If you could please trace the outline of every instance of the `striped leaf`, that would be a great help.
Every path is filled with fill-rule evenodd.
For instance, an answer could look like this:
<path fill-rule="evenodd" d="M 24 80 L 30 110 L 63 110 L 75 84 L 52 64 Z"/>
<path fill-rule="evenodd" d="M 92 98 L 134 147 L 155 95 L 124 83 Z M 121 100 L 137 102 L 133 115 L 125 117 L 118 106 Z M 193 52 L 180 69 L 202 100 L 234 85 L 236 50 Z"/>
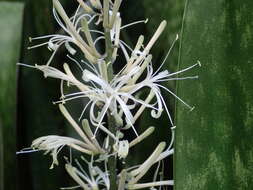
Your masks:
<path fill-rule="evenodd" d="M 186 6 L 181 39 L 179 67 L 181 69 L 193 64 L 199 59 L 202 64 L 202 68 L 193 70 L 187 74 L 194 74 L 198 73 L 200 78 L 194 81 L 190 80 L 178 82 L 177 94 L 182 98 L 197 108 L 191 112 L 187 110 L 179 103 L 177 104 L 176 119 L 176 123 L 177 127 L 176 131 L 175 178 L 176 182 L 175 187 L 176 190 L 243 190 L 253 189 L 253 137 L 253 92 L 252 88 L 253 80 L 253 58 L 252 54 L 253 50 L 253 2 L 249 0 L 242 1 L 212 0 L 200 1 L 202 0 L 190 0 Z"/>
<path fill-rule="evenodd" d="M 17 86 L 16 63 L 18 62 L 20 54 L 20 46 L 22 29 L 23 7 L 24 7 L 22 3 L 14 3 L 0 2 L 0 27 L 1 31 L 0 40 L 0 55 L 1 59 L 0 66 L 0 130 L 0 189 L 7 189 L 12 190 L 16 189 L 16 183 L 14 182 L 16 177 L 16 160 L 15 156 L 16 148 L 16 93 Z"/>

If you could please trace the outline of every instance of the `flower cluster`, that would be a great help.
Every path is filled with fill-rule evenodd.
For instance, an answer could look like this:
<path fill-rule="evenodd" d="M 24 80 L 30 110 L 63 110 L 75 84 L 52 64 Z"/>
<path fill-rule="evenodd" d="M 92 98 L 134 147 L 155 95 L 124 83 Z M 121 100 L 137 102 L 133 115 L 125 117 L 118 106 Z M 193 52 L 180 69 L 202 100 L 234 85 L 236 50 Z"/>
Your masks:
<path fill-rule="evenodd" d="M 30 148 L 45 151 L 53 156 L 53 162 L 51 168 L 58 163 L 57 157 L 62 148 L 66 146 L 93 157 L 91 162 L 85 161 L 88 165 L 90 175 L 86 173 L 80 163 L 76 161 L 78 168 L 73 166 L 71 162 L 66 163 L 66 170 L 78 185 L 84 189 L 111 189 L 111 171 L 107 171 L 108 160 L 112 158 L 116 160 L 124 160 L 132 147 L 150 135 L 154 131 L 154 127 L 149 128 L 140 135 L 135 128 L 135 123 L 145 109 L 150 109 L 152 117 L 159 118 L 165 109 L 169 118 L 172 131 L 171 143 L 167 148 L 165 143 L 161 142 L 146 161 L 139 165 L 124 169 L 116 174 L 118 189 L 137 189 L 167 185 L 173 185 L 173 180 L 167 180 L 153 181 L 149 183 L 138 183 L 152 166 L 175 152 L 172 147 L 174 139 L 174 124 L 161 92 L 163 90 L 169 93 L 192 110 L 193 108 L 186 103 L 161 83 L 173 80 L 196 79 L 197 76 L 178 77 L 178 75 L 196 66 L 200 66 L 199 62 L 192 66 L 173 73 L 161 69 L 178 37 L 177 35 L 173 44 L 158 69 L 154 70 L 150 50 L 166 27 L 166 21 L 162 21 L 151 39 L 144 46 L 144 36 L 140 36 L 134 48 L 132 48 L 120 38 L 121 31 L 130 26 L 141 23 L 147 23 L 146 19 L 122 26 L 119 8 L 122 0 L 104 0 L 102 4 L 100 0 L 92 0 L 88 2 L 81 0 L 77 0 L 79 5 L 73 16 L 69 17 L 58 0 L 53 0 L 53 15 L 65 34 L 56 34 L 33 38 L 30 40 L 48 40 L 30 47 L 30 49 L 46 45 L 52 54 L 45 65 L 28 66 L 43 71 L 44 76 L 61 80 L 61 95 L 60 100 L 55 102 L 64 116 L 79 135 L 80 139 L 53 135 L 45 136 L 34 140 Z M 63 71 L 52 66 L 52 59 L 63 44 L 70 54 L 69 59 L 77 65 L 81 72 L 81 77 L 75 76 L 67 63 L 63 64 Z M 64 105 L 69 101 L 83 98 L 89 99 L 78 119 L 83 121 L 81 125 L 73 118 Z M 124 55 L 125 65 L 118 73 L 113 73 L 112 65 L 117 65 L 119 50 Z M 130 142 L 124 139 L 122 131 L 131 128 L 136 134 L 135 139 Z M 71 57 L 75 55 L 77 51 L 83 52 L 84 60 L 78 61 Z M 76 93 L 64 94 L 64 89 L 70 86 L 75 87 Z M 97 138 L 99 130 L 107 135 L 102 144 Z M 114 131 L 105 122 L 105 117 L 109 117 L 113 121 Z M 143 99 L 137 95 L 144 90 L 148 90 L 148 95 Z M 104 163 L 103 170 L 93 164 L 100 162 Z M 104 27 L 104 31 L 96 30 L 97 25 Z M 88 120 L 83 118 L 85 111 L 89 116 Z M 101 52 L 101 46 L 105 46 L 105 52 Z M 92 160 L 97 156 L 97 160 Z"/>

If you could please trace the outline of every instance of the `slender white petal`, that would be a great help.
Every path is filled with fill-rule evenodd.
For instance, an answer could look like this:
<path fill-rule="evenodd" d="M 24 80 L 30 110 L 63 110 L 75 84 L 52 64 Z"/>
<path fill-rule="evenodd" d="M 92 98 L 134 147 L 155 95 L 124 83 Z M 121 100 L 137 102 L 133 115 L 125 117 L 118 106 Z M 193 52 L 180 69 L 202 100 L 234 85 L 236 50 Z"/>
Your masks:
<path fill-rule="evenodd" d="M 80 151 L 87 154 L 93 154 L 92 151 L 89 150 L 89 146 L 85 143 L 79 140 L 69 137 L 60 136 L 54 135 L 50 135 L 48 136 L 39 137 L 33 141 L 31 146 L 34 150 L 35 149 L 46 151 L 46 153 L 51 153 L 53 160 L 52 164 L 50 168 L 51 169 L 52 169 L 54 165 L 58 165 L 57 155 L 64 146 L 68 146 L 78 150 L 79 151 Z M 76 148 L 77 146 L 78 148 L 78 149 Z"/>

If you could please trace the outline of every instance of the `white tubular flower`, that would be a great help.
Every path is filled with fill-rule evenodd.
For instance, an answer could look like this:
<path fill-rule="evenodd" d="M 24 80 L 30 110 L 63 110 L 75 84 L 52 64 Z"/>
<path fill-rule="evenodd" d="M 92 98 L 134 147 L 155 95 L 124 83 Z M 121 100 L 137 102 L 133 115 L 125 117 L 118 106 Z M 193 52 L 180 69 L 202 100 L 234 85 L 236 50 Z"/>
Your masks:
<path fill-rule="evenodd" d="M 136 58 L 136 55 L 141 51 L 139 51 L 135 49 L 133 50 L 127 43 L 120 39 L 120 34 L 121 30 L 134 25 L 137 24 L 143 23 L 147 23 L 148 19 L 134 22 L 128 24 L 123 26 L 121 26 L 121 21 L 120 14 L 119 11 L 116 15 L 115 13 L 115 20 L 113 26 L 110 30 L 110 35 L 112 43 L 113 41 L 114 48 L 112 58 L 114 62 L 116 59 L 118 49 L 119 47 L 122 51 L 126 62 L 130 62 L 128 61 L 132 58 L 129 55 L 129 50 L 131 53 L 133 58 L 131 59 Z M 111 14 L 114 14 L 110 11 L 109 14 L 112 16 L 110 17 L 114 16 Z M 140 48 L 141 48 L 140 46 L 136 46 Z"/>
<path fill-rule="evenodd" d="M 156 178 L 159 171 L 160 166 L 159 162 L 156 171 L 154 175 L 154 178 L 152 182 L 144 183 L 138 183 L 138 182 L 157 161 L 165 147 L 165 143 L 161 142 L 145 162 L 140 165 L 135 166 L 124 170 L 122 170 L 119 181 L 125 186 L 125 189 L 141 189 L 148 188 L 152 189 L 155 187 L 167 186 L 171 186 L 175 184 L 173 180 L 163 180 L 161 176 L 157 182 Z"/>
<path fill-rule="evenodd" d="M 150 156 L 147 160 L 136 169 L 132 170 L 129 175 L 130 175 L 131 178 L 128 183 L 130 184 L 134 184 L 138 182 L 146 173 L 156 161 L 157 159 L 164 149 L 166 144 L 165 142 L 161 142 Z"/>
<path fill-rule="evenodd" d="M 35 67 L 33 67 L 43 72 L 45 78 L 49 77 L 52 78 L 60 79 L 66 81 L 70 83 L 75 83 L 75 78 L 66 74 L 55 68 L 50 66 L 44 65 L 35 65 Z"/>
<path fill-rule="evenodd" d="M 102 186 L 107 190 L 111 189 L 110 188 L 110 183 L 108 173 L 107 171 L 103 172 L 98 166 L 94 166 L 93 163 L 93 157 L 92 160 L 89 162 L 85 160 L 83 160 L 87 163 L 88 167 L 88 173 L 84 170 L 80 163 L 76 160 L 75 161 L 78 166 L 78 168 L 71 165 L 71 163 L 67 163 L 65 166 L 66 169 L 69 175 L 77 182 L 79 186 L 86 190 L 99 190 L 99 187 L 97 186 Z"/>
<path fill-rule="evenodd" d="M 142 189 L 147 188 L 154 189 L 152 188 L 159 186 L 157 187 L 166 186 L 173 186 L 174 184 L 174 180 L 166 180 L 164 181 L 160 181 L 154 182 L 144 183 L 134 184 L 128 185 L 127 189 L 133 190 L 138 189 Z"/>
<path fill-rule="evenodd" d="M 69 137 L 60 136 L 54 135 L 50 135 L 48 136 L 39 137 L 33 141 L 31 147 L 38 150 L 45 151 L 45 154 L 50 153 L 53 159 L 50 169 L 53 169 L 54 165 L 58 165 L 57 154 L 61 151 L 64 146 L 68 146 L 74 149 L 84 153 L 92 155 L 93 153 L 89 148 L 89 146 L 85 143 L 79 140 Z"/>
<path fill-rule="evenodd" d="M 94 136 L 96 135 L 98 129 L 101 129 L 114 139 L 116 139 L 114 135 L 103 126 L 103 119 L 108 111 L 116 117 L 120 117 L 124 114 L 127 126 L 125 128 L 133 127 L 132 128 L 138 137 L 138 135 L 134 127 L 134 124 L 145 108 L 150 108 L 152 117 L 156 118 L 160 117 L 164 109 L 166 111 L 172 126 L 174 126 L 173 122 L 160 90 L 165 90 L 174 96 L 191 110 L 194 109 L 177 96 L 170 90 L 159 83 L 173 80 L 194 79 L 198 76 L 182 77 L 173 77 L 176 75 L 184 72 L 196 66 L 201 66 L 199 62 L 192 66 L 174 73 L 170 73 L 166 70 L 164 71 L 160 71 L 161 67 L 154 73 L 151 61 L 153 56 L 148 56 L 139 64 L 129 68 L 127 73 L 120 72 L 108 83 L 107 78 L 103 78 L 95 67 L 91 67 L 92 71 L 86 69 L 82 70 L 82 76 L 83 82 L 76 79 L 70 70 L 67 64 L 63 64 L 66 74 L 52 67 L 44 65 L 40 66 L 36 65 L 35 68 L 43 71 L 45 77 L 51 77 L 66 81 L 70 84 L 74 85 L 81 91 L 76 93 L 65 95 L 62 100 L 55 103 L 63 103 L 78 98 L 89 98 L 90 100 L 83 110 L 81 116 L 90 104 L 90 120 L 93 125 L 97 127 L 95 131 Z M 150 88 L 150 93 L 145 100 L 136 98 L 136 93 L 145 88 Z M 146 77 L 141 81 L 138 80 L 142 73 L 146 73 Z M 99 104 L 101 109 L 99 113 L 96 113 L 95 108 Z M 132 110 L 138 106 L 139 110 L 133 115 Z M 154 104 L 150 102 L 155 98 Z M 167 54 L 165 59 L 161 66 L 163 65 L 167 57 Z M 139 55 L 140 58 L 143 55 Z"/>
<path fill-rule="evenodd" d="M 167 88 L 159 83 L 174 80 L 193 79 L 198 77 L 195 76 L 179 78 L 174 76 L 201 64 L 198 63 L 190 67 L 174 73 L 169 73 L 168 70 L 159 72 L 158 69 L 155 73 L 153 70 L 150 56 L 148 56 L 141 66 L 132 67 L 127 74 L 120 73 L 113 78 L 110 82 L 103 78 L 95 68 L 92 72 L 86 69 L 82 71 L 82 76 L 83 82 L 79 81 L 75 78 L 66 64 L 64 66 L 66 74 L 50 66 L 34 66 L 39 70 L 43 71 L 45 76 L 56 78 L 64 80 L 77 87 L 82 92 L 79 92 L 67 95 L 61 101 L 55 102 L 58 103 L 64 102 L 78 98 L 89 98 L 90 110 L 90 120 L 93 125 L 97 126 L 94 136 L 99 128 L 104 131 L 112 137 L 115 138 L 103 125 L 103 120 L 107 112 L 110 111 L 113 116 L 121 115 L 121 113 L 125 115 L 125 120 L 128 127 L 132 127 L 136 134 L 138 137 L 138 135 L 133 126 L 135 122 L 145 108 L 151 108 L 151 115 L 156 118 L 160 117 L 161 113 L 165 109 L 172 125 L 173 123 L 165 102 L 161 94 L 161 90 L 163 89 L 167 91 L 192 110 L 193 108 L 186 103 Z M 144 100 L 135 97 L 135 94 L 145 88 L 150 88 L 150 95 Z M 146 76 L 143 80 L 136 83 L 137 79 L 146 69 Z M 135 115 L 131 114 L 133 109 L 140 105 L 141 106 Z M 97 115 L 94 108 L 98 105 L 100 105 L 101 109 Z M 155 103 L 150 103 L 154 96 L 155 98 Z M 82 113 L 89 107 L 86 105 Z M 131 99 L 131 104 L 127 101 Z"/>
<path fill-rule="evenodd" d="M 66 146 L 87 155 L 92 159 L 88 161 L 83 157 L 81 157 L 87 165 L 84 169 L 78 160 L 73 160 L 76 164 L 72 165 L 72 154 L 65 165 L 65 169 L 77 184 L 77 186 L 62 188 L 67 189 L 81 188 L 85 190 L 110 190 L 118 185 L 118 190 L 154 188 L 174 184 L 174 180 L 164 180 L 161 174 L 158 180 L 158 173 L 165 168 L 160 167 L 162 160 L 174 153 L 173 147 L 175 132 L 175 127 L 164 98 L 162 92 L 169 93 L 191 110 L 195 109 L 180 98 L 163 83 L 174 80 L 195 79 L 199 76 L 192 76 L 180 77 L 181 74 L 197 66 L 201 66 L 199 61 L 191 66 L 173 73 L 162 69 L 174 45 L 178 39 L 177 35 L 164 59 L 158 69 L 154 71 L 150 51 L 164 30 L 167 24 L 165 20 L 160 23 L 154 34 L 146 44 L 144 44 L 144 36 L 140 35 L 136 44 L 133 48 L 120 39 L 121 31 L 136 24 L 147 23 L 149 20 L 140 20 L 123 26 L 119 10 L 122 0 L 76 0 L 79 4 L 72 17 L 67 15 L 59 0 L 53 0 L 53 14 L 56 21 L 61 28 L 60 34 L 55 34 L 32 38 L 29 40 L 48 40 L 30 47 L 30 49 L 47 45 L 52 54 L 46 64 L 32 66 L 23 64 L 19 64 L 42 71 L 44 76 L 60 80 L 61 98 L 54 103 L 59 104 L 59 110 L 78 135 L 78 139 L 62 136 L 53 135 L 45 136 L 35 139 L 29 149 L 25 149 L 17 154 L 35 151 L 45 151 L 45 155 L 50 153 L 52 157 L 51 169 L 58 164 L 58 153 Z M 125 168 L 120 171 L 116 163 L 121 159 L 125 162 L 131 148 L 145 139 L 152 134 L 155 128 L 151 126 L 139 135 L 135 128 L 135 123 L 145 109 L 149 109 L 152 117 L 159 118 L 165 109 L 171 126 L 171 141 L 166 149 L 166 142 L 160 142 L 144 162 L 129 168 Z M 66 56 L 77 65 L 81 73 L 74 75 L 67 63 L 63 64 L 62 71 L 50 65 L 56 53 L 63 45 L 70 54 Z M 74 118 L 65 106 L 66 102 L 85 97 L 86 104 L 82 110 L 79 118 Z M 158 164 L 152 182 L 139 183 L 154 164 Z M 133 130 L 136 137 L 129 142 L 122 131 L 129 128 Z M 78 50 L 82 52 L 84 56 L 80 63 L 70 56 L 75 55 Z M 119 50 L 123 57 L 123 64 L 116 65 Z M 76 87 L 76 92 L 66 94 L 65 87 Z M 90 27 L 102 24 L 103 30 L 99 31 Z M 145 97 L 139 93 L 148 90 L 149 94 Z M 99 130 L 105 133 L 96 138 Z M 87 110 L 88 119 L 82 119 Z M 115 74 L 114 66 L 121 70 Z M 94 155 L 96 159 L 95 163 L 99 163 L 99 167 L 94 164 Z M 106 115 L 108 123 L 106 128 L 105 120 Z M 100 55 L 101 49 L 106 51 Z"/>
<path fill-rule="evenodd" d="M 123 101 L 122 96 L 127 96 L 128 98 L 128 94 L 122 93 L 119 92 L 120 87 L 126 83 L 126 81 L 138 71 L 138 69 L 131 72 L 124 76 L 117 77 L 109 83 L 107 81 L 91 72 L 87 70 L 84 70 L 83 75 L 83 80 L 87 82 L 91 82 L 97 86 L 96 93 L 96 97 L 93 98 L 95 99 L 93 102 L 91 106 L 90 113 L 90 117 L 91 121 L 97 128 L 98 130 L 102 124 L 103 119 L 109 109 L 110 110 L 113 115 L 113 112 L 117 112 L 118 105 L 122 108 L 124 113 L 126 117 L 126 122 L 130 124 L 132 124 L 133 120 L 133 116 L 130 110 L 133 109 L 133 105 L 128 105 Z M 94 112 L 95 106 L 98 101 L 102 102 L 103 104 L 101 111 L 97 117 L 96 117 Z M 97 129 L 94 133 L 96 134 Z M 136 130 L 133 127 L 134 131 Z"/>
<path fill-rule="evenodd" d="M 167 24 L 167 22 L 165 20 L 160 23 L 160 24 L 153 36 L 148 43 L 145 48 L 141 51 L 138 49 L 136 49 L 132 56 L 134 56 L 134 59 L 129 59 L 133 62 L 130 62 L 128 61 L 126 66 L 123 71 L 125 73 L 130 72 L 128 71 L 132 69 L 131 68 L 141 64 L 142 62 L 146 57 L 149 53 L 149 52 L 154 44 L 157 40 L 165 28 Z M 139 56 L 136 58 L 135 59 L 137 53 Z M 143 42 L 144 41 L 141 41 L 141 45 Z"/>
<path fill-rule="evenodd" d="M 114 145 L 115 152 L 117 152 L 119 159 L 120 159 L 124 158 L 123 159 L 127 157 L 129 150 L 130 146 L 129 148 L 129 142 L 126 140 L 121 140 L 123 141 L 118 141 L 118 143 Z"/>
<path fill-rule="evenodd" d="M 101 56 L 97 51 L 94 45 L 94 43 L 91 37 L 89 28 L 86 28 L 90 22 L 94 21 L 95 18 L 99 16 L 98 14 L 92 15 L 85 13 L 81 13 L 80 9 L 81 5 L 77 8 L 75 15 L 73 17 L 69 18 L 61 5 L 58 0 L 53 0 L 54 7 L 53 10 L 53 14 L 56 21 L 66 34 L 55 34 L 38 37 L 30 38 L 30 41 L 34 40 L 38 40 L 49 39 L 49 41 L 29 47 L 29 49 L 36 48 L 42 46 L 47 45 L 49 50 L 53 51 L 51 56 L 46 65 L 50 64 L 58 49 L 64 44 L 66 48 L 72 55 L 76 53 L 76 50 L 70 46 L 70 42 L 74 44 L 81 49 L 87 59 L 92 63 L 96 63 Z M 88 44 L 83 40 L 80 33 L 84 31 Z M 83 28 L 83 23 L 86 23 L 85 28 Z"/>
<path fill-rule="evenodd" d="M 157 106 L 155 109 L 154 104 L 150 104 L 151 98 L 147 100 L 149 101 L 145 101 L 145 105 L 143 102 L 142 106 L 144 106 L 152 108 L 151 114 L 153 118 L 159 118 L 164 108 L 166 111 L 172 125 L 173 127 L 174 125 L 167 107 L 162 95 L 161 94 L 161 89 L 163 89 L 168 92 L 185 105 L 191 110 L 195 107 L 190 106 L 181 99 L 170 90 L 164 86 L 160 84 L 159 83 L 167 81 L 176 80 L 192 79 L 196 79 L 198 77 L 196 76 L 185 77 L 179 78 L 181 77 L 173 77 L 178 74 L 186 71 L 196 66 L 200 66 L 199 62 L 192 66 L 177 72 L 173 73 L 169 73 L 167 70 L 159 72 L 160 71 L 153 72 L 153 68 L 150 62 L 146 69 L 147 73 L 145 79 L 135 84 L 129 85 L 121 89 L 125 91 L 128 90 L 127 94 L 128 93 L 132 95 L 146 87 L 150 88 L 150 92 L 156 97 L 156 102 Z M 135 122 L 137 118 L 135 117 L 134 123 Z M 140 115 L 139 111 L 137 114 Z"/>

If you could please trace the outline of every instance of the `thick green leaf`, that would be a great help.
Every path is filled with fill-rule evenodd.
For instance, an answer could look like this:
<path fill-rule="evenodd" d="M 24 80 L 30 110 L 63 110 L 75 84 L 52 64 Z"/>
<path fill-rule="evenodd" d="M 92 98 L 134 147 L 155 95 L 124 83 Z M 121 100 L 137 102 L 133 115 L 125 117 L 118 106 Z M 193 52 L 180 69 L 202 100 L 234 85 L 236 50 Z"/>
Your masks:
<path fill-rule="evenodd" d="M 0 169 L 1 167 L 0 172 L 0 188 L 1 190 L 4 189 L 4 173 L 3 166 L 4 168 L 4 163 L 3 150 L 4 152 L 3 145 L 3 135 L 1 120 L 0 122 Z"/>
<path fill-rule="evenodd" d="M 18 62 L 20 54 L 20 47 L 22 27 L 23 9 L 23 3 L 14 3 L 0 2 L 0 27 L 1 31 L 0 40 L 0 55 L 1 59 L 0 66 L 0 121 L 1 127 L 0 131 L 1 141 L 1 147 L 0 151 L 1 159 L 0 165 L 1 175 L 0 181 L 1 189 L 7 189 L 14 190 L 16 185 L 15 181 L 16 167 L 16 160 L 15 158 L 16 146 L 16 90 L 17 87 L 16 82 L 17 78 L 16 73 L 16 63 Z"/>
<path fill-rule="evenodd" d="M 190 113 L 182 104 L 178 103 L 176 115 L 177 117 L 175 167 L 175 190 L 246 190 L 253 189 L 253 137 L 253 92 L 252 88 L 253 80 L 253 59 L 252 55 L 253 49 L 253 1 L 249 0 L 242 1 L 212 0 L 190 0 L 186 6 L 180 53 L 180 58 L 179 65 L 180 69 L 184 68 L 193 64 L 198 60 L 202 62 L 202 67 L 187 73 L 189 75 L 198 73 L 200 78 L 197 80 L 178 81 L 177 95 L 196 107 L 196 109 Z"/>

